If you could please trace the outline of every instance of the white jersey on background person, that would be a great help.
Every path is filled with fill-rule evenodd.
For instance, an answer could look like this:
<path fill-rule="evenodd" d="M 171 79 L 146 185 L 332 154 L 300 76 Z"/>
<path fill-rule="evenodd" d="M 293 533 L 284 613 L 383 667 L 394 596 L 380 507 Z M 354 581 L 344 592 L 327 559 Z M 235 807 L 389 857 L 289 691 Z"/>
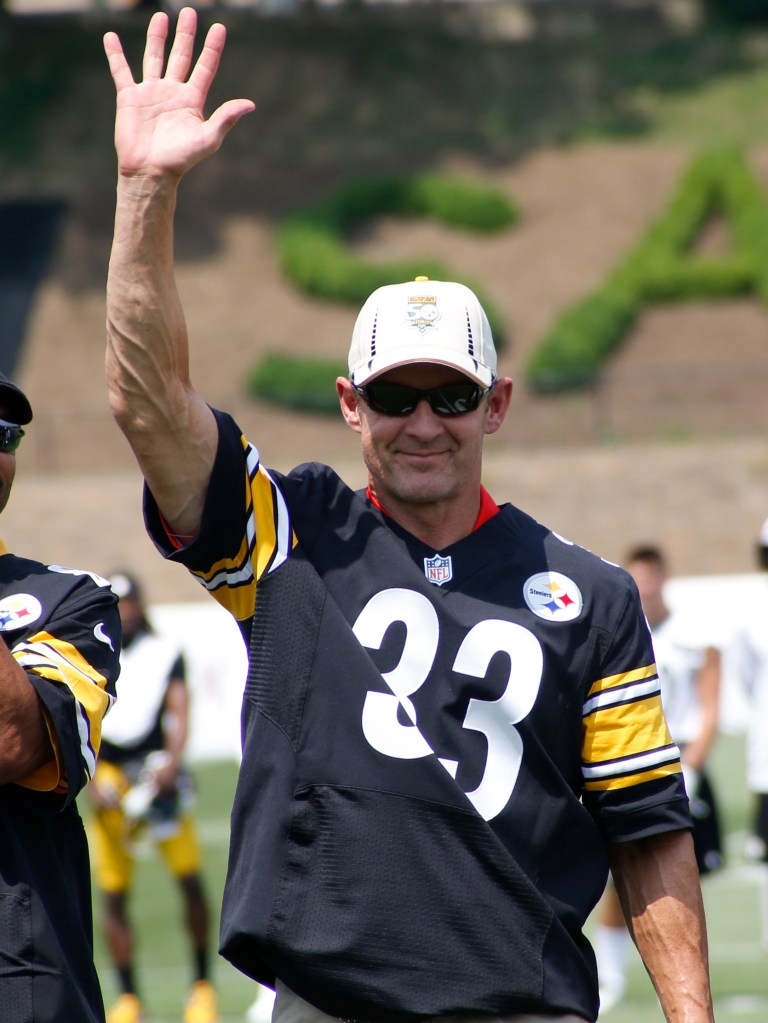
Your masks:
<path fill-rule="evenodd" d="M 751 792 L 768 792 L 768 580 L 767 578 L 760 598 L 745 611 L 735 642 L 735 655 L 737 659 L 739 673 L 749 697 L 749 711 L 747 725 L 747 784 Z"/>
<path fill-rule="evenodd" d="M 703 665 L 707 646 L 712 645 L 705 642 L 700 630 L 688 615 L 673 610 L 666 618 L 651 628 L 656 664 L 661 682 L 662 701 L 670 733 L 677 744 L 684 745 L 696 739 L 701 732 L 702 722 L 701 707 L 697 691 L 697 676 Z"/>
<path fill-rule="evenodd" d="M 103 739 L 109 744 L 125 749 L 139 749 L 157 728 L 163 713 L 170 678 L 180 655 L 178 647 L 172 642 L 151 632 L 142 631 L 123 647 L 120 655 L 121 671 L 117 701 L 111 713 L 106 717 L 102 731 Z"/>

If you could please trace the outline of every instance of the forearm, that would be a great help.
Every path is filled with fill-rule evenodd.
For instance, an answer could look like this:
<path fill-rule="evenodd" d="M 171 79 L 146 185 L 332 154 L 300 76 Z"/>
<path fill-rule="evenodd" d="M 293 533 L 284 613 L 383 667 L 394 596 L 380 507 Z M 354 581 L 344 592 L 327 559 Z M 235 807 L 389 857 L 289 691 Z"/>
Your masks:
<path fill-rule="evenodd" d="M 0 640 L 0 784 L 18 781 L 49 761 L 54 755 L 38 696 L 26 673 L 16 661 L 4 643 Z"/>
<path fill-rule="evenodd" d="M 175 679 L 170 683 L 166 701 L 165 750 L 168 754 L 175 769 L 180 765 L 183 753 L 188 737 L 189 715 L 189 698 L 185 682 Z"/>
<path fill-rule="evenodd" d="M 691 837 L 688 832 L 677 831 L 632 843 L 614 845 L 611 852 L 611 868 L 628 926 L 656 990 L 666 1019 L 671 1023 L 710 1023 L 714 1020 L 709 980 L 707 938 L 703 904 Z"/>
<path fill-rule="evenodd" d="M 173 227 L 178 179 L 170 174 L 163 177 L 121 176 L 118 182 L 114 237 L 107 284 L 107 377 L 113 413 L 121 426 L 132 433 L 142 428 L 173 427 L 174 418 L 167 402 L 179 391 L 182 398 L 189 389 L 188 345 L 185 321 L 175 282 L 173 258 Z"/>
<path fill-rule="evenodd" d="M 173 258 L 173 221 L 176 202 L 177 178 L 168 175 L 159 178 L 124 176 L 119 179 L 114 239 L 107 285 L 107 341 L 106 370 L 111 410 L 133 449 L 143 473 L 169 525 L 178 532 L 194 534 L 199 524 L 205 492 L 216 449 L 216 430 L 211 411 L 191 388 L 186 324 L 175 281 Z"/>
<path fill-rule="evenodd" d="M 707 648 L 704 662 L 697 676 L 696 689 L 701 712 L 701 725 L 696 739 L 687 744 L 683 754 L 683 760 L 697 770 L 702 770 L 711 747 L 717 735 L 719 719 L 721 660 L 719 652 L 713 648 Z"/>

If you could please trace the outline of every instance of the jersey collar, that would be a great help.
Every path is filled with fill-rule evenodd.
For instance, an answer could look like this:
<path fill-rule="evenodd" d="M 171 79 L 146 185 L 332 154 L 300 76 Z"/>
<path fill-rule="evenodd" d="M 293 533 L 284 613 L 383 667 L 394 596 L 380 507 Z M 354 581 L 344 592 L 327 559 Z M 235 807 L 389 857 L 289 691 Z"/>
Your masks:
<path fill-rule="evenodd" d="M 480 490 L 480 506 L 476 520 L 472 528 L 472 532 L 477 530 L 488 521 L 499 513 L 500 509 L 485 487 L 481 485 Z M 388 517 L 392 517 L 373 492 L 370 485 L 366 489 L 366 495 L 369 501 L 379 510 Z"/>

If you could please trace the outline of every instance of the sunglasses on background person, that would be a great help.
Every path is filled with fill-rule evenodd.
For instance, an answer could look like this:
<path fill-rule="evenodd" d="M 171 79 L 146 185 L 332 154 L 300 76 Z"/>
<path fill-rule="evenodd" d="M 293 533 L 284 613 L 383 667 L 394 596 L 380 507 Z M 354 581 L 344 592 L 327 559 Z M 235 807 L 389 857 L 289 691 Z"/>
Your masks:
<path fill-rule="evenodd" d="M 450 383 L 424 390 L 413 388 L 402 384 L 384 381 L 374 381 L 364 386 L 353 385 L 355 392 L 361 396 L 372 410 L 381 414 L 397 417 L 405 417 L 413 413 L 421 400 L 426 400 L 434 414 L 443 417 L 461 416 L 476 410 L 484 397 L 489 394 L 493 386 L 485 388 L 469 380 Z"/>
<path fill-rule="evenodd" d="M 17 424 L 0 419 L 0 453 L 12 453 L 16 451 L 25 433 L 22 427 Z"/>

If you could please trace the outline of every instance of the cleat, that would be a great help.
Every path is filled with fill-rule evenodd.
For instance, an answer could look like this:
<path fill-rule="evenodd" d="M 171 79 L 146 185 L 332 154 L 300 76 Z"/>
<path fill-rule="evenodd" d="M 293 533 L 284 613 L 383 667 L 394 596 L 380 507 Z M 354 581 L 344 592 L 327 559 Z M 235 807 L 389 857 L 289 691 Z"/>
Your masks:
<path fill-rule="evenodd" d="M 106 1016 L 107 1023 L 142 1023 L 145 1019 L 143 1008 L 139 999 L 135 994 L 125 993 L 118 998 Z"/>
<path fill-rule="evenodd" d="M 208 981 L 200 980 L 195 983 L 190 990 L 183 1017 L 184 1023 L 218 1023 L 219 1017 L 216 991 Z"/>

